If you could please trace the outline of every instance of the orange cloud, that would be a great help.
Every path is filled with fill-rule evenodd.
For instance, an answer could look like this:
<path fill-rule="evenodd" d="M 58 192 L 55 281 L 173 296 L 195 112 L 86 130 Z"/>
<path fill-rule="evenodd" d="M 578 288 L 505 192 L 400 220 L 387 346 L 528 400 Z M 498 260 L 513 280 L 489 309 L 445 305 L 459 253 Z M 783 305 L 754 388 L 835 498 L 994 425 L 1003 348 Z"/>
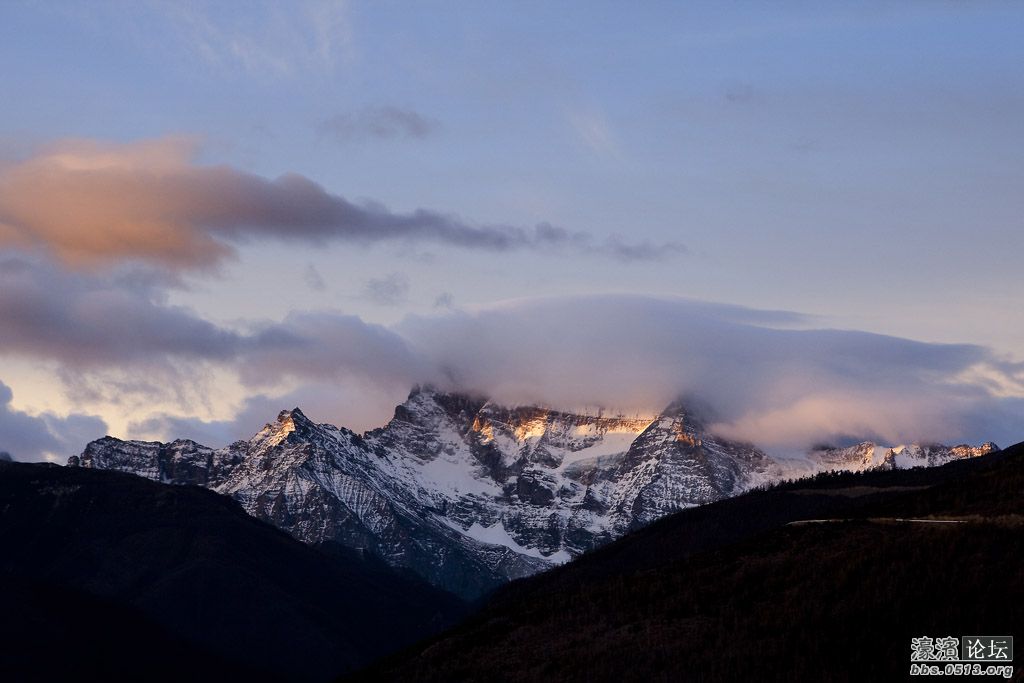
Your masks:
<path fill-rule="evenodd" d="M 231 251 L 199 226 L 210 210 L 202 208 L 216 201 L 218 170 L 192 167 L 195 142 L 184 138 L 166 139 L 121 145 L 106 145 L 90 141 L 69 141 L 50 147 L 35 157 L 0 172 L 0 244 L 46 246 L 65 262 L 76 265 L 93 264 L 135 257 L 173 265 L 210 266 Z"/>
<path fill-rule="evenodd" d="M 683 249 L 679 245 L 627 244 L 613 238 L 596 245 L 589 235 L 541 224 L 531 230 L 505 225 L 475 226 L 447 214 L 421 209 L 406 214 L 392 212 L 377 203 L 354 204 L 298 174 L 288 174 L 272 180 L 224 165 L 207 166 L 196 163 L 196 141 L 190 138 L 174 137 L 126 144 L 77 140 L 61 142 L 26 160 L 0 169 L 0 246 L 45 247 L 66 263 L 82 267 L 136 259 L 174 268 L 209 268 L 234 253 L 235 244 L 259 238 L 296 239 L 317 243 L 338 240 L 366 243 L 388 240 L 428 241 L 467 248 L 500 251 L 521 248 L 570 247 L 577 251 L 599 253 L 626 260 L 660 258 Z"/>

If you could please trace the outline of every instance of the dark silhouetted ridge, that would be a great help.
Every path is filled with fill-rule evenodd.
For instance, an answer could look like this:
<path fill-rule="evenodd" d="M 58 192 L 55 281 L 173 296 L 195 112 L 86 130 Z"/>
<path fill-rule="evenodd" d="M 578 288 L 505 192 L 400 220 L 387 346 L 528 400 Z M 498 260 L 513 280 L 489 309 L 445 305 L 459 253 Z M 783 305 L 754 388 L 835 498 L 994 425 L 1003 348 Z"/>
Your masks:
<path fill-rule="evenodd" d="M 462 612 L 462 603 L 451 595 L 352 552 L 321 552 L 246 514 L 234 500 L 198 487 L 162 485 L 131 475 L 99 470 L 0 462 L 0 595 L 0 646 L 5 680 L 234 680 L 326 680 L 451 624 Z"/>
<path fill-rule="evenodd" d="M 909 677 L 911 637 L 1024 634 L 1024 564 L 1024 443 L 999 452 L 928 469 L 830 475 L 760 491 L 672 515 L 548 573 L 515 582 L 498 591 L 480 612 L 457 628 L 380 663 L 352 680 L 431 681 L 743 681 L 896 681 Z"/>

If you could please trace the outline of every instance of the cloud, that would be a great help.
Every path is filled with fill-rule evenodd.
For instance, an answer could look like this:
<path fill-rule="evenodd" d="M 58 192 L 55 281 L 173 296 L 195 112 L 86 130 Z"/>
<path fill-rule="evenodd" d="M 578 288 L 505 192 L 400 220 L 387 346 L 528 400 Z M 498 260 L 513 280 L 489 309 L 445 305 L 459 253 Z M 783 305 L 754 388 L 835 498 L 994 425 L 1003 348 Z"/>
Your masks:
<path fill-rule="evenodd" d="M 138 362 L 147 363 L 164 356 L 187 360 L 228 361 L 235 355 L 243 341 L 242 336 L 201 319 L 186 308 L 166 305 L 161 291 L 145 286 L 145 282 L 159 279 L 128 273 L 105 278 L 79 273 L 69 273 L 42 262 L 8 258 L 0 262 L 0 352 L 34 358 L 56 359 L 66 366 L 76 368 L 125 365 Z"/>
<path fill-rule="evenodd" d="M 234 329 L 220 327 L 183 308 L 170 305 L 154 293 L 132 288 L 121 275 L 70 274 L 30 261 L 9 260 L 0 265 L 0 355 L 16 355 L 58 362 L 80 395 L 150 395 L 174 387 L 184 397 L 205 393 L 189 383 L 205 381 L 203 367 L 229 373 L 255 395 L 281 396 L 282 387 L 320 386 L 304 409 L 319 414 L 332 385 L 340 396 L 355 396 L 347 388 L 370 385 L 389 397 L 399 396 L 417 382 L 486 394 L 503 403 L 535 403 L 568 408 L 599 405 L 611 410 L 655 412 L 680 395 L 692 397 L 720 433 L 779 450 L 798 450 L 819 441 L 872 438 L 894 443 L 922 440 L 1019 441 L 1024 430 L 1024 365 L 1004 359 L 977 345 L 933 344 L 849 330 L 815 329 L 816 320 L 793 312 L 760 310 L 690 300 L 629 295 L 597 295 L 513 301 L 474 310 L 437 309 L 433 315 L 410 316 L 394 327 L 370 324 L 355 316 L 329 311 L 295 311 L 279 321 L 250 321 Z M 347 405 L 366 419 L 366 405 L 353 397 Z M 381 400 L 380 422 L 390 413 Z M 0 444 L 20 457 L 19 446 Z M 103 389 L 110 372 L 114 383 Z"/>
<path fill-rule="evenodd" d="M 745 105 L 759 102 L 763 100 L 763 95 L 749 83 L 736 83 L 726 88 L 723 96 L 726 103 L 733 105 Z"/>
<path fill-rule="evenodd" d="M 353 203 L 298 174 L 287 174 L 272 180 L 224 165 L 206 166 L 195 163 L 196 141 L 184 138 L 167 138 L 119 145 L 82 140 L 59 143 L 26 160 L 0 167 L 0 246 L 47 248 L 68 265 L 107 265 L 136 260 L 172 269 L 210 269 L 235 254 L 236 245 L 258 239 L 296 240 L 312 244 L 340 241 L 366 245 L 384 241 L 405 243 L 424 242 L 500 252 L 521 249 L 601 254 L 625 260 L 656 258 L 679 252 L 679 245 L 631 245 L 620 240 L 597 241 L 587 233 L 562 229 L 543 223 L 529 229 L 503 225 L 473 225 L 449 214 L 423 209 L 398 214 L 377 203 Z"/>
<path fill-rule="evenodd" d="M 161 413 L 129 424 L 127 437 L 132 438 L 167 441 L 179 438 L 187 438 L 212 447 L 220 447 L 241 439 L 249 439 L 266 423 L 272 421 L 281 410 L 299 406 L 309 418 L 318 422 L 329 422 L 360 432 L 379 427 L 408 393 L 408 387 L 383 387 L 371 381 L 348 381 L 342 384 L 325 382 L 308 382 L 294 390 L 279 394 L 257 394 L 246 398 L 232 419 L 226 420 L 206 420 L 196 417 L 186 417 Z"/>
<path fill-rule="evenodd" d="M 313 264 L 309 262 L 303 272 L 303 279 L 305 283 L 311 290 L 318 291 L 323 291 L 326 289 L 326 285 L 322 277 L 319 272 Z"/>
<path fill-rule="evenodd" d="M 622 155 L 606 117 L 599 111 L 594 109 L 575 109 L 566 112 L 566 118 L 570 126 L 580 141 L 592 151 L 605 156 L 621 159 Z"/>
<path fill-rule="evenodd" d="M 680 242 L 654 243 L 647 241 L 636 243 L 626 242 L 613 234 L 598 250 L 623 262 L 656 261 L 669 259 L 674 256 L 688 253 L 687 247 Z"/>
<path fill-rule="evenodd" d="M 381 278 L 372 278 L 367 281 L 363 289 L 364 298 L 378 305 L 387 306 L 397 306 L 407 301 L 410 285 L 407 277 L 403 274 L 395 272 Z"/>
<path fill-rule="evenodd" d="M 63 374 L 85 400 L 103 392 L 89 381 L 110 370 L 130 373 L 117 378 L 117 393 L 153 393 L 160 382 L 189 381 L 187 375 L 204 364 L 234 370 L 248 385 L 263 386 L 285 378 L 344 378 L 356 375 L 407 385 L 422 374 L 418 359 L 408 350 L 404 340 L 382 326 L 365 323 L 359 317 L 332 312 L 293 312 L 280 321 L 251 321 L 237 330 L 210 323 L 187 308 L 167 304 L 157 291 L 137 288 L 136 281 L 117 274 L 107 276 L 65 272 L 45 262 L 9 258 L 0 263 L 0 354 L 60 362 Z M 161 370 L 159 379 L 152 376 L 154 368 Z"/>
<path fill-rule="evenodd" d="M 301 380 L 370 378 L 383 386 L 408 386 L 428 374 L 403 339 L 384 327 L 367 323 L 355 316 L 332 312 L 293 312 L 280 321 L 250 321 L 237 329 L 226 328 L 205 320 L 187 308 L 167 304 L 158 291 L 137 288 L 135 280 L 121 276 L 65 272 L 44 262 L 8 258 L 0 263 L 0 355 L 59 362 L 65 386 L 77 401 L 95 401 L 106 395 L 123 402 L 133 395 L 170 397 L 182 404 L 197 398 L 192 386 L 206 381 L 212 369 L 228 369 L 250 387 L 265 387 L 297 378 Z"/>
<path fill-rule="evenodd" d="M 894 443 L 921 440 L 993 439 L 1014 442 L 1024 437 L 1022 421 L 1010 418 L 1024 391 L 1018 382 L 1015 395 L 1000 395 L 967 376 L 979 369 L 1007 379 L 1007 371 L 990 351 L 978 346 L 931 344 L 863 332 L 809 328 L 814 321 L 793 313 L 764 311 L 685 300 L 619 295 L 528 300 L 467 312 L 408 318 L 395 330 L 445 378 L 446 385 L 482 392 L 501 402 L 568 406 L 598 405 L 626 410 L 656 411 L 681 394 L 695 400 L 721 433 L 778 450 L 800 450 L 819 440 L 874 437 Z"/>
<path fill-rule="evenodd" d="M 287 9 L 277 3 L 263 2 L 247 2 L 244 16 L 226 10 L 221 2 L 153 2 L 131 15 L 137 23 L 128 25 L 144 48 L 174 50 L 223 72 L 239 70 L 261 78 L 290 77 L 307 70 L 332 71 L 339 65 L 351 60 L 354 48 L 352 31 L 346 3 L 336 0 L 304 0 L 287 4 Z M 124 22 L 125 16 L 115 15 L 107 19 Z"/>
<path fill-rule="evenodd" d="M 538 404 L 568 408 L 599 405 L 611 410 L 654 413 L 679 396 L 689 397 L 719 433 L 781 452 L 799 452 L 814 442 L 872 438 L 891 443 L 993 439 L 1005 443 L 1021 440 L 1024 388 L 1020 368 L 975 345 L 931 344 L 857 331 L 813 329 L 814 319 L 792 312 L 759 310 L 682 299 L 621 295 L 604 295 L 525 300 L 469 311 L 448 309 L 430 316 L 410 316 L 393 328 L 371 325 L 356 317 L 326 312 L 293 314 L 250 335 L 235 361 L 245 385 L 259 387 L 288 382 L 338 386 L 374 385 L 393 398 L 419 381 L 448 389 L 481 393 L 507 404 Z M 363 424 L 380 424 L 390 415 L 390 406 L 381 401 L 376 423 L 362 411 Z M 302 407 L 316 412 L 327 390 Z M 357 399 L 346 405 L 366 407 Z"/>
<path fill-rule="evenodd" d="M 331 137 L 341 142 L 365 139 L 424 139 L 437 131 L 440 127 L 436 122 L 423 116 L 414 110 L 392 106 L 366 107 L 357 111 L 338 114 L 320 123 L 316 129 L 321 135 Z"/>
<path fill-rule="evenodd" d="M 64 417 L 49 413 L 33 416 L 10 407 L 14 392 L 0 380 L 0 453 L 21 461 L 37 461 L 41 460 L 62 461 L 69 456 L 80 452 L 82 445 L 105 434 L 107 429 L 105 422 L 97 416 L 74 414 Z"/>
<path fill-rule="evenodd" d="M 384 326 L 367 323 L 355 316 L 332 312 L 292 312 L 280 322 L 262 325 L 238 347 L 235 362 L 243 382 L 252 387 L 268 386 L 287 380 L 325 381 L 330 379 L 341 382 L 355 380 L 370 380 L 382 386 L 399 386 L 406 389 L 421 378 L 429 380 L 435 375 L 424 364 L 424 360 L 411 351 L 405 339 Z"/>

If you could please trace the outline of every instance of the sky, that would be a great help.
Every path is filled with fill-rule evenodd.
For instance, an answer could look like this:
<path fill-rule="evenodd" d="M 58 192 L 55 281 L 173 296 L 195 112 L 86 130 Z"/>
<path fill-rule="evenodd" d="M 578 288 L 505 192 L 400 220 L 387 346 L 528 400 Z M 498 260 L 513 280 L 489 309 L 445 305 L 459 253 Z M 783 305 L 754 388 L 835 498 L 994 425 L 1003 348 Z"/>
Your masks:
<path fill-rule="evenodd" d="M 705 406 L 717 431 L 783 453 L 824 442 L 933 440 L 1011 443 L 1024 439 L 1024 290 L 1016 262 L 1024 246 L 1024 8 L 1017 2 L 548 3 L 436 2 L 10 2 L 0 4 L 0 375 L 0 449 L 19 459 L 63 461 L 99 435 L 153 439 L 190 437 L 216 447 L 250 435 L 282 409 L 300 405 L 311 417 L 360 430 L 380 426 L 416 383 L 485 394 L 499 401 L 650 414 L 682 394 Z"/>

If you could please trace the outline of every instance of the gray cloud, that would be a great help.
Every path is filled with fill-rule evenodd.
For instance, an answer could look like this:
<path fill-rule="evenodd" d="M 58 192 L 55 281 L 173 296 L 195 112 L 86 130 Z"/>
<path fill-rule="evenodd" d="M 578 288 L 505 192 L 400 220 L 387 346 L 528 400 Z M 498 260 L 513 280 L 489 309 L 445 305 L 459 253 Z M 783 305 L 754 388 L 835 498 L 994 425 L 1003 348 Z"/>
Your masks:
<path fill-rule="evenodd" d="M 0 450 L 11 458 L 23 461 L 36 461 L 48 459 L 61 460 L 80 451 L 83 444 L 106 434 L 107 426 L 103 420 L 95 416 L 77 414 L 61 417 L 49 412 L 35 417 L 11 408 L 13 393 L 7 385 L 0 381 Z"/>
<path fill-rule="evenodd" d="M 244 381 L 255 386 L 290 377 L 302 378 L 364 376 L 406 384 L 422 373 L 419 363 L 399 336 L 381 326 L 366 323 L 357 317 L 338 313 L 292 313 L 279 322 L 254 321 L 247 330 L 230 330 L 206 321 L 187 308 L 169 305 L 149 290 L 134 288 L 117 274 L 109 276 L 65 272 L 46 263 L 9 258 L 0 262 L 0 354 L 59 361 L 63 378 L 82 400 L 95 400 L 104 391 L 91 380 L 115 387 L 114 395 L 157 392 L 157 384 L 193 381 L 187 376 L 205 363 L 237 370 Z"/>
<path fill-rule="evenodd" d="M 454 307 L 454 296 L 449 292 L 446 291 L 439 294 L 435 299 L 433 306 L 436 309 L 450 309 Z"/>
<path fill-rule="evenodd" d="M 763 100 L 763 95 L 751 85 L 746 83 L 737 83 L 726 88 L 724 94 L 724 99 L 727 103 L 735 105 L 744 105 L 759 102 Z"/>
<path fill-rule="evenodd" d="M 407 389 L 419 377 L 432 376 L 423 359 L 412 352 L 404 339 L 385 327 L 364 322 L 357 316 L 324 312 L 296 312 L 288 315 L 282 322 L 263 325 L 239 348 L 235 363 L 244 382 L 251 386 L 265 386 L 286 379 L 349 381 L 353 379 L 369 379 L 383 386 L 400 386 Z"/>
<path fill-rule="evenodd" d="M 378 305 L 387 306 L 397 306 L 407 301 L 410 288 L 410 284 L 407 277 L 403 273 L 394 272 L 380 278 L 372 278 L 365 283 L 363 290 L 363 297 L 368 300 Z"/>
<path fill-rule="evenodd" d="M 624 262 L 649 261 L 656 261 L 669 259 L 675 256 L 688 253 L 686 246 L 678 242 L 654 243 L 647 241 L 636 243 L 629 243 L 616 236 L 612 236 L 595 249 Z"/>
<path fill-rule="evenodd" d="M 292 396 L 286 395 L 271 398 L 261 393 L 246 399 L 234 417 L 229 420 L 206 420 L 195 417 L 185 417 L 160 413 L 128 424 L 128 438 L 168 441 L 176 439 L 189 439 L 210 447 L 222 447 L 241 439 L 249 438 L 265 423 L 273 419 L 276 414 L 287 406 L 293 407 L 289 400 Z"/>
<path fill-rule="evenodd" d="M 225 361 L 233 357 L 242 342 L 242 336 L 203 320 L 185 308 L 165 305 L 161 291 L 137 286 L 138 278 L 105 278 L 66 272 L 43 263 L 17 259 L 0 260 L 0 331 L 0 351 L 29 357 L 56 359 L 72 367 L 106 366 L 149 361 L 156 357 L 171 356 L 183 359 Z"/>
<path fill-rule="evenodd" d="M 378 107 L 366 107 L 358 111 L 342 113 L 321 122 L 317 127 L 319 134 L 344 142 L 368 138 L 379 139 L 411 138 L 423 139 L 439 130 L 439 124 L 411 109 L 392 106 L 380 106 Z"/>
<path fill-rule="evenodd" d="M 0 169 L 0 246 L 43 247 L 70 264 L 107 264 L 139 259 L 174 269 L 212 268 L 235 253 L 235 245 L 256 239 L 290 239 L 315 244 L 344 241 L 367 245 L 378 242 L 430 242 L 466 248 L 499 251 L 522 249 L 600 254 L 626 260 L 649 259 L 679 252 L 679 245 L 629 244 L 615 238 L 602 243 L 584 232 L 572 232 L 543 223 L 530 229 L 499 224 L 475 225 L 447 213 L 423 209 L 398 214 L 377 203 L 354 203 L 295 173 L 271 180 L 227 166 L 204 166 L 194 163 L 195 144 L 188 140 L 172 138 L 132 144 L 101 144 L 89 141 L 66 142 L 27 160 Z"/>
<path fill-rule="evenodd" d="M 309 262 L 303 272 L 303 279 L 305 283 L 311 290 L 318 291 L 323 291 L 326 289 L 326 285 L 322 277 L 319 272 L 313 264 Z"/>
<path fill-rule="evenodd" d="M 309 382 L 295 390 L 280 394 L 256 394 L 246 399 L 233 418 L 226 420 L 205 420 L 195 417 L 186 417 L 158 414 L 129 424 L 128 437 L 165 441 L 177 438 L 188 438 L 208 446 L 217 447 L 229 444 L 240 439 L 248 439 L 266 423 L 273 420 L 280 410 L 300 406 L 307 416 L 316 421 L 333 423 L 361 432 L 380 426 L 407 394 L 408 386 L 383 387 L 367 380 L 350 380 L 343 383 Z"/>

